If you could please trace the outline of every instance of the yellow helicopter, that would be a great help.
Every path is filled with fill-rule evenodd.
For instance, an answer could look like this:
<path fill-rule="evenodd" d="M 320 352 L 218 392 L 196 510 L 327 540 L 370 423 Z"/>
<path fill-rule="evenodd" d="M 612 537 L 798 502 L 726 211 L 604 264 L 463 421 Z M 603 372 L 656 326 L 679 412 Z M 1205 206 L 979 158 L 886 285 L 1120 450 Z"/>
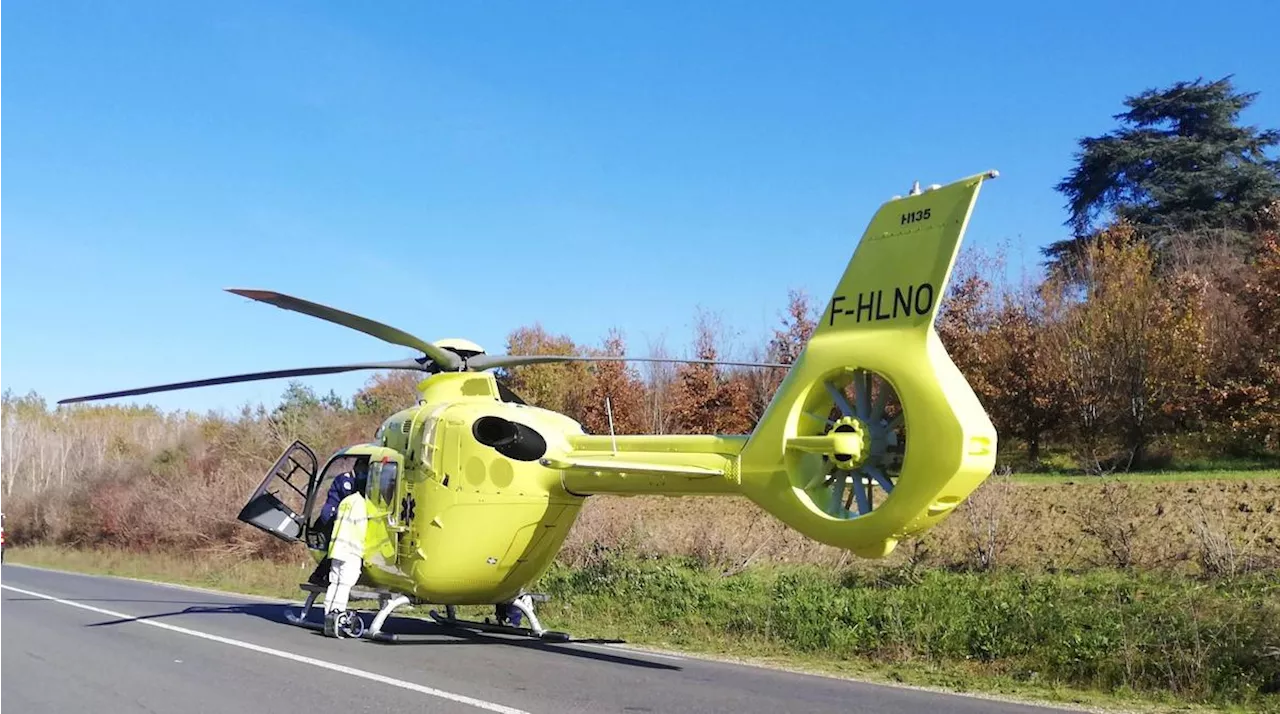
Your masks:
<path fill-rule="evenodd" d="M 324 494 L 335 476 L 353 469 L 366 476 L 370 519 L 360 585 L 372 589 L 381 605 L 371 624 L 356 636 L 395 641 L 381 629 L 392 611 L 411 602 L 446 606 L 430 615 L 445 625 L 563 641 L 569 636 L 543 628 L 533 606 L 541 597 L 526 590 L 552 563 L 589 495 L 743 495 L 809 538 L 870 558 L 885 557 L 902 539 L 936 526 L 988 477 L 995 466 L 996 431 L 969 384 L 948 356 L 934 328 L 934 320 L 981 185 L 999 173 L 991 171 L 890 199 L 875 212 L 808 343 L 793 365 L 754 365 L 788 370 L 767 409 L 749 435 L 646 435 L 588 434 L 568 416 L 524 403 L 489 370 L 541 363 L 602 360 L 700 362 L 623 357 L 489 355 L 469 340 L 427 341 L 375 321 L 275 292 L 233 289 L 232 293 L 332 322 L 423 353 L 413 359 L 262 372 L 65 399 L 62 404 L 245 381 L 363 370 L 415 370 L 428 374 L 418 385 L 419 402 L 386 418 L 372 442 L 342 448 L 321 467 L 315 453 L 301 441 L 290 445 L 240 512 L 239 519 L 287 542 L 304 542 L 317 563 L 325 556 L 329 534 L 315 526 Z M 456 606 L 495 605 L 497 622 L 460 620 Z M 310 596 L 294 623 L 318 628 L 306 618 L 322 586 L 303 584 Z M 503 607 L 523 613 L 529 625 L 516 627 L 502 620 Z"/>

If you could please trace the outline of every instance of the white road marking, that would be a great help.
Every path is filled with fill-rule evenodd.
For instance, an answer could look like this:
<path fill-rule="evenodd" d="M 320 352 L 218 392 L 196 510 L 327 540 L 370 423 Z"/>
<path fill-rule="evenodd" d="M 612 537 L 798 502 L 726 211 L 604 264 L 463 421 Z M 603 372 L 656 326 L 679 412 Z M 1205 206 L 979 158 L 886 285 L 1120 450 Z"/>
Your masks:
<path fill-rule="evenodd" d="M 503 714 L 531 714 L 526 711 L 389 677 L 375 673 L 254 644 L 152 620 L 138 620 L 133 616 L 6 585 L 0 585 L 2 589 L 117 618 L 130 620 L 136 624 L 151 626 L 290 660 L 342 673 L 444 699 L 470 705 L 478 708 Z"/>

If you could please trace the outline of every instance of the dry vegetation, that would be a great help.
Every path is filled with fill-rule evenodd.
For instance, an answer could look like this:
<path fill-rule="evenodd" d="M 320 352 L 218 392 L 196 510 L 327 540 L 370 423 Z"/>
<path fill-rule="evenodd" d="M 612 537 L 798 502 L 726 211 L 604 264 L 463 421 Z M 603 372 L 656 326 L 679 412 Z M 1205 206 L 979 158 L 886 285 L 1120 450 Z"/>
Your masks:
<path fill-rule="evenodd" d="M 834 567 L 895 568 L 903 566 L 982 570 L 1004 567 L 1026 572 L 1078 572 L 1096 568 L 1129 568 L 1195 575 L 1224 576 L 1280 568 L 1280 477 L 1237 480 L 1127 483 L 1119 479 L 1087 479 L 1074 483 L 1034 484 L 997 476 L 984 485 L 958 512 L 924 537 L 903 543 L 888 559 L 868 563 L 851 557 L 848 553 L 807 540 L 744 499 L 692 499 L 600 497 L 590 500 L 567 544 L 561 559 L 575 565 L 587 563 L 604 548 L 651 556 L 686 556 L 725 572 L 735 572 L 754 563 L 809 563 Z"/>
<path fill-rule="evenodd" d="M 1266 477 L 1277 472 L 1258 472 L 1259 478 L 1166 482 L 1090 476 L 1039 483 L 1034 477 L 1017 479 L 998 472 L 946 522 L 923 537 L 903 543 L 890 558 L 868 565 L 841 551 L 806 540 L 744 499 L 595 497 L 589 501 L 562 554 L 562 563 L 581 566 L 604 553 L 688 557 L 710 568 L 732 573 L 757 563 L 793 563 L 880 568 L 901 566 L 983 570 L 1005 567 L 1030 572 L 1080 571 L 1098 567 L 1154 570 L 1193 575 L 1221 576 L 1280 568 L 1280 479 Z M 246 411 L 236 420 L 167 416 L 144 410 L 109 407 L 50 413 L 36 400 L 6 400 L 3 427 L 3 489 L 7 530 L 11 542 L 114 547 L 139 550 L 191 549 L 247 556 L 283 554 L 275 541 L 237 522 L 234 515 L 280 451 L 298 437 L 325 450 L 368 437 L 377 425 L 375 416 L 310 399 L 303 391 L 271 413 Z"/>

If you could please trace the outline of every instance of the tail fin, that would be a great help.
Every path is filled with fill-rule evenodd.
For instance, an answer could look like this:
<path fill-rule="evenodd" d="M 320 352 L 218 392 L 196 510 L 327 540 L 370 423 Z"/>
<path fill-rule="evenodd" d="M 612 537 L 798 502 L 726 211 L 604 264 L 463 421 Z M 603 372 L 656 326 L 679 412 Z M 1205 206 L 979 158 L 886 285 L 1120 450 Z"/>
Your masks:
<path fill-rule="evenodd" d="M 934 321 L 982 182 L 999 175 L 992 171 L 886 202 L 874 216 L 848 264 L 817 328 L 743 449 L 740 461 L 743 492 L 763 507 L 807 536 L 872 558 L 887 555 L 902 537 L 931 528 L 974 490 L 994 469 L 996 438 L 995 429 L 963 376 L 950 359 L 934 331 Z"/>

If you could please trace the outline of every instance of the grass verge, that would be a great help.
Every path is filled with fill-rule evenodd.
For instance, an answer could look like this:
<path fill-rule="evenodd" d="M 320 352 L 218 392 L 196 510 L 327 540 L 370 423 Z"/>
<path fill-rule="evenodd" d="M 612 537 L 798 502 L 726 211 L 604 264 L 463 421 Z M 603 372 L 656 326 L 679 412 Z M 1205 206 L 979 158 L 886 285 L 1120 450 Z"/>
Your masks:
<path fill-rule="evenodd" d="M 541 583 L 555 603 L 547 615 L 570 629 L 603 635 L 600 626 L 630 640 L 727 655 L 747 652 L 821 666 L 839 663 L 908 681 L 965 690 L 1037 695 L 1058 701 L 1099 702 L 1097 695 L 1168 705 L 1190 703 L 1263 711 L 1280 710 L 1280 661 L 1266 653 L 1280 642 L 1280 603 L 1274 578 L 1245 578 L 1209 585 L 1183 579 L 1101 571 L 1081 575 L 967 574 L 936 570 L 872 574 L 797 566 L 758 567 L 728 578 L 677 559 L 643 561 L 611 557 L 580 568 L 554 568 Z"/>

